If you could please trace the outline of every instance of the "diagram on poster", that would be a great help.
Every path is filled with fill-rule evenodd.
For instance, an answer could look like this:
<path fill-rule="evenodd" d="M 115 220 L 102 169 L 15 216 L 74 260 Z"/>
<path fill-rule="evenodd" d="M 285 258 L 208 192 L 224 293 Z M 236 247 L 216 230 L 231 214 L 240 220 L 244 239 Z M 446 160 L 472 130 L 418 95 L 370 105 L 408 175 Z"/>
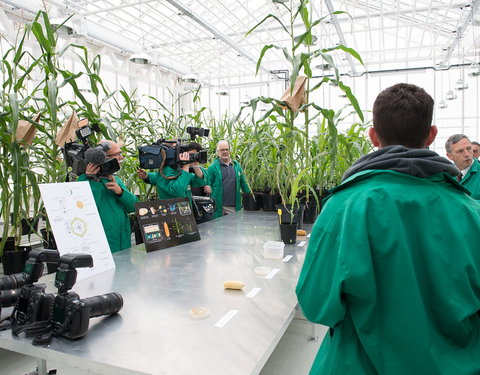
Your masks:
<path fill-rule="evenodd" d="M 187 198 L 176 198 L 172 199 L 167 199 L 135 203 L 136 210 L 136 214 L 141 230 L 147 252 L 153 251 L 193 241 L 200 240 L 200 235 L 197 228 L 196 222 Z"/>
<path fill-rule="evenodd" d="M 89 269 L 81 268 L 77 270 L 79 279 L 88 277 L 116 267 L 115 265 L 93 196 L 88 181 L 75 182 L 48 184 L 39 184 L 42 197 L 60 255 L 71 253 L 87 253 L 92 255 L 94 267 Z"/>

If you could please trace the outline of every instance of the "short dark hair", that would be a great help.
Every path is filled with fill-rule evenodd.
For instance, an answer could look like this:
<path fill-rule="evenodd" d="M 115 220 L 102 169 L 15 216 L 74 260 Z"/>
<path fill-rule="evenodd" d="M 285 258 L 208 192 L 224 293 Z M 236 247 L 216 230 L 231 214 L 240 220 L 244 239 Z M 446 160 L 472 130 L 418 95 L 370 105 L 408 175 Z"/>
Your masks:
<path fill-rule="evenodd" d="M 199 143 L 195 142 L 191 142 L 187 144 L 184 149 L 187 151 L 196 150 L 194 151 L 199 152 L 204 149 L 203 148 Z"/>
<path fill-rule="evenodd" d="M 428 137 L 430 131 L 433 113 L 433 108 L 434 102 L 432 98 L 424 89 L 412 84 L 400 83 L 383 90 L 377 97 L 373 106 L 373 125 L 378 138 L 382 146 L 398 145 L 402 145 L 409 148 L 423 148 Z"/>
<path fill-rule="evenodd" d="M 480 143 L 476 141 L 471 141 L 471 144 L 474 145 L 480 146 Z"/>

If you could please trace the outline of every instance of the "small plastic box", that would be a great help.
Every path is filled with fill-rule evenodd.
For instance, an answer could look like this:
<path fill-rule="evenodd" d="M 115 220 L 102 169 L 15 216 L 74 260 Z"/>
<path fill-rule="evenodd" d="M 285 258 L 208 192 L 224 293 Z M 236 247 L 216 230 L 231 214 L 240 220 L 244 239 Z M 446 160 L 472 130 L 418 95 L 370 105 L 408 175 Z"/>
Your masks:
<path fill-rule="evenodd" d="M 285 244 L 283 242 L 279 241 L 266 241 L 263 246 L 264 253 L 264 258 L 273 259 L 282 259 L 283 257 Z"/>

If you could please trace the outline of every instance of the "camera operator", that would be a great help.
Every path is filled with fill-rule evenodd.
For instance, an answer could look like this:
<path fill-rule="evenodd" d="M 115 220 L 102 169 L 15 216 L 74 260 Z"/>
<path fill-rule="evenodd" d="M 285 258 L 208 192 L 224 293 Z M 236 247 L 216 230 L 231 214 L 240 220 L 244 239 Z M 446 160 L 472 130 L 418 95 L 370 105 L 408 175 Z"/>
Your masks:
<path fill-rule="evenodd" d="M 202 187 L 208 184 L 206 174 L 206 170 L 200 166 L 198 162 L 184 163 L 190 161 L 190 154 L 195 154 L 200 146 L 198 143 L 192 142 L 185 147 L 186 151 L 179 154 L 178 159 L 182 162 L 180 171 L 169 166 L 165 166 L 163 170 L 164 176 L 157 172 L 147 172 L 142 169 L 138 169 L 137 173 L 138 177 L 146 183 L 156 185 L 159 199 L 168 199 L 185 197 L 189 199 L 191 207 L 193 207 L 191 187 Z M 164 178 L 177 176 L 171 179 Z"/>
<path fill-rule="evenodd" d="M 89 181 L 90 185 L 112 254 L 113 253 L 131 247 L 131 229 L 128 214 L 135 211 L 134 203 L 138 200 L 136 196 L 129 192 L 121 180 L 116 176 L 111 175 L 103 177 L 92 179 L 92 176 L 96 176 L 100 170 L 99 166 L 91 162 L 87 164 L 85 173 L 80 175 L 77 181 Z M 99 143 L 107 143 L 109 148 L 106 152 L 107 157 L 116 159 L 121 166 L 123 159 L 122 151 L 117 143 L 109 140 L 103 140 Z"/>

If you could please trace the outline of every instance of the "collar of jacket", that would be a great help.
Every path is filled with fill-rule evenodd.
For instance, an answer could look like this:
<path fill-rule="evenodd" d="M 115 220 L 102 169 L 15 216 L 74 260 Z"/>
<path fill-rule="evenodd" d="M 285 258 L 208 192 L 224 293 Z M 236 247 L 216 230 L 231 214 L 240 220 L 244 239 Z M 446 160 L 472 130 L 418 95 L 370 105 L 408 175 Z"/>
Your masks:
<path fill-rule="evenodd" d="M 458 176 L 459 170 L 447 159 L 428 149 L 410 149 L 403 146 L 394 145 L 382 148 L 376 151 L 362 157 L 355 162 L 350 169 L 345 172 L 342 181 L 344 181 L 355 174 L 362 171 L 369 170 L 386 170 L 393 171 L 421 178 L 427 178 L 433 175 L 441 173 L 446 173 L 454 177 Z"/>

